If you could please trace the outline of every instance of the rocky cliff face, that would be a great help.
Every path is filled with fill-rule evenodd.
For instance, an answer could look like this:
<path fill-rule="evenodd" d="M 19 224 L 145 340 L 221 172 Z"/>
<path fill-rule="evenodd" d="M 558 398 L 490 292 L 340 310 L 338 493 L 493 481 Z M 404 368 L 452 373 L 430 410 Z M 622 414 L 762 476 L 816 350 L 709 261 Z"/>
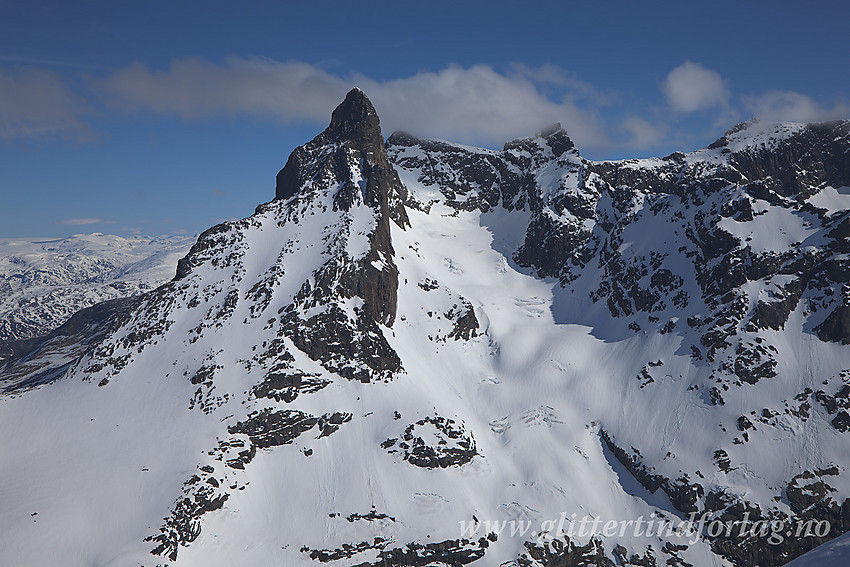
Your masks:
<path fill-rule="evenodd" d="M 388 160 L 377 114 L 371 103 L 362 91 L 354 88 L 334 112 L 329 127 L 309 143 L 296 149 L 290 156 L 285 166 L 277 175 L 276 199 L 286 199 L 297 195 L 303 196 L 315 191 L 333 190 L 333 206 L 335 210 L 348 211 L 359 205 L 365 205 L 375 212 L 375 226 L 369 234 L 369 249 L 355 272 L 344 276 L 344 291 L 349 297 L 358 296 L 364 300 L 366 314 L 372 320 L 391 326 L 395 316 L 398 281 L 389 227 L 390 220 L 403 229 L 409 223 L 403 203 L 406 191 Z"/>
<path fill-rule="evenodd" d="M 58 565 L 80 556 L 80 565 L 467 565 L 693 565 L 778 566 L 850 528 L 850 359 L 847 332 L 850 122 L 821 125 L 742 125 L 705 150 L 658 159 L 595 162 L 584 159 L 559 125 L 494 151 L 394 134 L 384 143 L 375 109 L 361 91 L 353 90 L 333 113 L 328 129 L 293 153 L 277 177 L 276 198 L 243 219 L 206 230 L 179 265 L 175 279 L 139 298 L 83 311 L 43 341 L 29 345 L 2 369 L 0 477 L 7 479 L 9 513 L 0 517 L 0 563 Z M 734 528 L 682 535 L 665 530 L 690 514 Z M 618 525 L 613 534 L 569 528 L 584 515 Z M 742 520 L 783 527 L 781 539 L 733 527 Z M 80 517 L 89 518 L 84 551 L 78 537 L 54 538 Z M 794 531 L 796 521 L 829 522 L 826 531 Z M 650 519 L 659 525 L 649 533 L 628 527 Z"/>

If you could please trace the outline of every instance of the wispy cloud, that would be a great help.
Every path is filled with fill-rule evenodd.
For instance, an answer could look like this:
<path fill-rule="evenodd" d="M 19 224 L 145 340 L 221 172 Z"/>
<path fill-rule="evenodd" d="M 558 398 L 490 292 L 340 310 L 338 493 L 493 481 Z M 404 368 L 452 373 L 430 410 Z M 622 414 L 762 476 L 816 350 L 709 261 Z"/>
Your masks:
<path fill-rule="evenodd" d="M 836 102 L 830 107 L 822 106 L 809 96 L 800 93 L 788 91 L 771 91 L 758 96 L 745 97 L 744 102 L 751 114 L 765 121 L 772 122 L 817 122 L 841 119 L 850 116 L 850 104 L 846 102 Z"/>
<path fill-rule="evenodd" d="M 556 99 L 545 96 L 541 91 L 539 83 L 529 77 L 518 74 L 503 75 L 484 65 L 467 68 L 451 66 L 437 73 L 420 73 L 411 77 L 380 83 L 361 79 L 383 118 L 389 126 L 388 130 L 404 129 L 420 135 L 477 143 L 501 144 L 505 141 L 537 131 L 550 124 L 560 122 L 579 145 L 585 147 L 603 147 L 609 144 L 604 128 L 595 108 L 573 102 L 568 94 Z"/>
<path fill-rule="evenodd" d="M 686 62 L 672 70 L 661 84 L 661 89 L 665 96 L 670 107 L 676 111 L 685 113 L 720 106 L 726 106 L 730 98 L 730 92 L 724 80 L 718 72 L 707 69 L 700 64 L 689 61 Z"/>
<path fill-rule="evenodd" d="M 653 147 L 663 139 L 665 134 L 662 126 L 656 125 L 642 118 L 635 116 L 628 116 L 623 120 L 622 129 L 628 136 L 627 145 L 636 149 L 644 149 Z"/>
<path fill-rule="evenodd" d="M 497 143 L 532 132 L 554 122 L 561 122 L 578 142 L 588 146 L 605 145 L 606 138 L 595 111 L 588 106 L 580 107 L 570 99 L 570 88 L 579 91 L 578 84 L 553 67 L 534 69 L 525 67 L 506 74 L 484 65 L 468 67 L 450 66 L 438 72 L 428 72 L 386 81 L 377 81 L 361 74 L 344 77 L 334 75 L 322 68 L 302 62 L 279 62 L 267 59 L 228 58 L 222 65 L 196 58 L 173 61 L 167 71 L 153 71 L 143 65 L 133 65 L 92 83 L 95 91 L 114 108 L 125 112 L 144 111 L 193 119 L 229 114 L 271 117 L 286 122 L 301 120 L 326 121 L 330 112 L 353 85 L 366 91 L 380 113 L 386 134 L 398 128 L 423 136 L 442 137 L 471 142 Z M 550 98 L 541 91 L 541 84 L 555 84 L 566 88 L 567 93 L 558 98 Z"/>
<path fill-rule="evenodd" d="M 81 225 L 104 224 L 113 224 L 116 222 L 112 220 L 107 220 L 99 218 L 73 218 L 59 221 L 59 224 L 68 225 Z"/>
<path fill-rule="evenodd" d="M 592 102 L 596 106 L 610 106 L 620 101 L 622 97 L 621 93 L 614 91 L 601 89 L 590 83 L 580 79 L 567 70 L 555 65 L 547 64 L 537 67 L 533 67 L 519 63 L 511 64 L 511 72 L 530 79 L 544 90 L 548 86 L 561 87 L 567 89 L 566 96 L 572 100 L 583 100 L 587 102 Z"/>
<path fill-rule="evenodd" d="M 105 78 L 92 80 L 92 88 L 113 108 L 126 112 L 147 112 L 176 115 L 186 119 L 195 119 L 226 114 L 242 114 L 277 118 L 283 121 L 324 119 L 329 110 L 346 92 L 347 82 L 311 64 L 299 62 L 282 63 L 266 59 L 229 58 L 222 65 L 198 58 L 174 60 L 166 71 L 153 71 L 143 64 L 134 64 L 118 70 Z"/>
<path fill-rule="evenodd" d="M 8 68 L 0 68 L 0 139 L 30 138 L 54 136 L 70 140 L 81 140 L 94 138 L 94 131 L 84 122 L 83 117 L 92 113 L 91 106 L 85 98 L 73 92 L 56 72 L 29 66 L 15 66 Z"/>
<path fill-rule="evenodd" d="M 689 60 L 670 71 L 659 86 L 665 105 L 639 107 L 647 100 L 622 109 L 622 94 L 597 88 L 554 64 L 534 67 L 515 63 L 502 72 L 486 65 L 463 66 L 451 65 L 441 70 L 381 81 L 359 73 L 340 74 L 327 66 L 296 61 L 282 62 L 264 58 L 231 57 L 219 63 L 199 58 L 175 59 L 167 68 L 155 70 L 139 63 L 93 76 L 17 64 L 0 67 L 0 140 L 49 136 L 78 140 L 95 136 L 87 121 L 96 109 L 121 114 L 155 114 L 189 120 L 242 116 L 285 123 L 302 122 L 327 123 L 330 112 L 354 85 L 364 89 L 379 111 L 385 136 L 395 130 L 406 130 L 416 135 L 495 147 L 515 137 L 527 135 L 560 121 L 580 148 L 608 150 L 647 149 L 694 136 L 684 131 L 679 119 L 696 111 L 715 112 L 712 128 L 722 132 L 743 114 L 770 120 L 816 121 L 850 116 L 850 104 L 840 102 L 823 106 L 804 94 L 774 91 L 745 97 L 734 97 L 721 73 Z"/>

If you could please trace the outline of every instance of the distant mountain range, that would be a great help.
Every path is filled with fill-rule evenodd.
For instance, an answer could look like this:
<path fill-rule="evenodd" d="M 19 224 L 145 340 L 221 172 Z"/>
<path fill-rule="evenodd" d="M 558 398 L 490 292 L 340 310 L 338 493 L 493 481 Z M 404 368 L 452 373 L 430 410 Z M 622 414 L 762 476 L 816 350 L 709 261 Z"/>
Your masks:
<path fill-rule="evenodd" d="M 120 237 L 96 233 L 59 239 L 0 239 L 0 357 L 11 355 L 12 343 L 41 336 L 59 326 L 79 310 L 106 300 L 135 295 L 152 290 L 173 277 L 177 260 L 186 253 L 194 240 L 190 237 Z"/>
<path fill-rule="evenodd" d="M 223 223 L 204 232 L 178 264 L 172 280 L 140 295 L 126 293 L 78 312 L 62 325 L 18 345 L 0 371 L 0 472 L 5 510 L 0 517 L 0 563 L 12 565 L 156 565 L 523 566 L 779 566 L 850 530 L 850 124 L 741 124 L 705 149 L 661 158 L 599 162 L 585 160 L 560 125 L 494 151 L 395 133 L 384 141 L 377 114 L 365 94 L 355 88 L 333 113 L 328 129 L 293 152 L 277 177 L 275 198 L 241 221 Z M 174 239 L 159 248 L 157 267 L 186 243 Z"/>

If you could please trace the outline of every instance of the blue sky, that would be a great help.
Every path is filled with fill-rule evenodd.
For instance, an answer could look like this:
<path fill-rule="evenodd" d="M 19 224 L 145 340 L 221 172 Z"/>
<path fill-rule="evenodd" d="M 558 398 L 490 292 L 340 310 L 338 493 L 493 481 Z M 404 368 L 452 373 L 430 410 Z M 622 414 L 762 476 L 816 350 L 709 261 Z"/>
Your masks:
<path fill-rule="evenodd" d="M 223 219 L 245 217 L 274 194 L 274 177 L 294 147 L 309 140 L 326 125 L 333 108 L 353 85 L 365 89 L 381 115 L 385 136 L 398 128 L 422 135 L 495 148 L 559 120 L 587 158 L 602 159 L 661 155 L 705 146 L 737 122 L 756 116 L 773 121 L 816 121 L 850 117 L 850 49 L 846 48 L 850 5 L 841 1 L 716 1 L 703 3 L 584 1 L 562 2 L 410 2 L 406 1 L 170 2 L 26 2 L 0 0 L 0 238 L 99 232 L 126 235 L 196 233 Z"/>

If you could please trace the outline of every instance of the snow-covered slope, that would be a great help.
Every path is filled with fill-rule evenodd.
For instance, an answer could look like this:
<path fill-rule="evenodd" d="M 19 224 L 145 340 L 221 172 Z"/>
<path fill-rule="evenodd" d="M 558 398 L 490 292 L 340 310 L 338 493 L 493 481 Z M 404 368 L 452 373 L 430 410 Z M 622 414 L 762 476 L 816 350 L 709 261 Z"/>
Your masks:
<path fill-rule="evenodd" d="M 29 339 L 43 335 L 59 326 L 79 310 L 106 300 L 127 297 L 149 291 L 173 277 L 177 260 L 185 254 L 194 239 L 187 237 L 121 237 L 97 233 L 60 239 L 0 239 L 0 342 Z"/>
<path fill-rule="evenodd" d="M 825 544 L 787 564 L 790 567 L 845 567 L 850 564 L 850 534 L 845 534 Z"/>
<path fill-rule="evenodd" d="M 84 310 L 0 373 L 1 489 L 6 509 L 0 520 L 0 563 L 14 565 L 466 565 L 763 565 L 780 565 L 849 528 L 850 374 L 846 240 L 850 211 L 831 206 L 850 184 L 848 123 L 769 129 L 750 123 L 701 151 L 659 159 L 596 163 L 582 159 L 565 132 L 557 127 L 494 152 L 396 134 L 384 145 L 374 108 L 357 89 L 334 112 L 329 128 L 293 153 L 277 179 L 276 197 L 248 218 L 208 229 L 179 264 L 176 279 L 143 296 Z M 690 533 L 687 516 L 708 522 Z M 762 523 L 742 531 L 740 521 Z"/>

